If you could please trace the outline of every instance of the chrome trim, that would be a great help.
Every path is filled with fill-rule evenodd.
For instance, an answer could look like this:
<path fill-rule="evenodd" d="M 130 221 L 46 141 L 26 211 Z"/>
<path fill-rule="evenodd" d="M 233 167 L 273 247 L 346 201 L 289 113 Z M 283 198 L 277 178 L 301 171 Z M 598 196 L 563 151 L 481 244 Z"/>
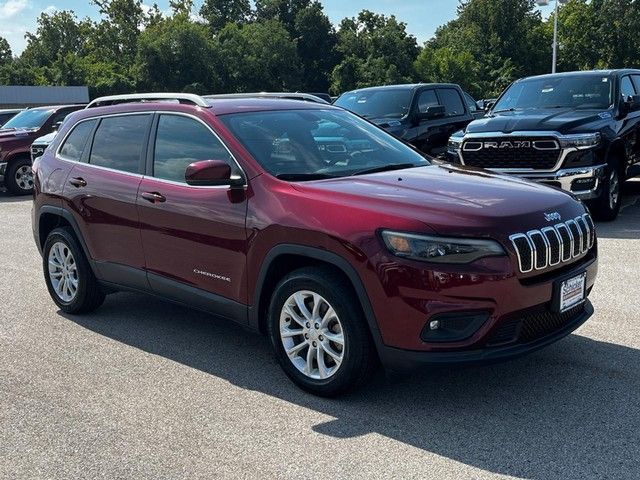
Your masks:
<path fill-rule="evenodd" d="M 537 150 L 544 151 L 559 150 L 561 149 L 560 144 L 557 140 L 535 140 L 531 142 L 532 149 L 533 148 Z M 536 147 L 536 143 L 541 143 L 544 142 L 550 142 L 554 143 L 555 147 L 549 148 Z"/>
<path fill-rule="evenodd" d="M 589 214 L 582 215 L 558 224 L 537 229 L 530 230 L 525 233 L 512 234 L 509 238 L 511 242 L 518 260 L 518 265 L 520 273 L 528 273 L 534 270 L 539 271 L 563 263 L 570 263 L 575 259 L 583 256 L 593 247 L 595 240 L 595 231 L 592 232 L 587 219 L 591 220 Z M 551 244 L 550 237 L 552 231 L 559 244 L 559 261 L 552 263 L 551 254 Z M 535 240 L 538 235 L 543 240 L 546 256 L 546 262 L 539 261 L 539 252 Z M 522 251 L 515 242 L 520 239 L 525 239 L 530 250 L 529 252 Z M 523 259 L 530 255 L 531 268 L 523 270 Z M 563 241 L 562 228 L 566 231 L 569 240 L 568 244 Z M 578 237 L 574 236 L 571 227 L 573 223 L 577 229 Z M 573 254 L 577 244 L 577 254 Z M 565 260 L 565 253 L 569 254 Z"/>

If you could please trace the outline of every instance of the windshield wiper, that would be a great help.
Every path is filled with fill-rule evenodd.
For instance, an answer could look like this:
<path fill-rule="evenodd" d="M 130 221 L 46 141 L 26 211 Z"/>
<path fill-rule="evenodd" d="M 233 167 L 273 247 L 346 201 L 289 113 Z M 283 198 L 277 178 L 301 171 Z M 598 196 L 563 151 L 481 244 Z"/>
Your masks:
<path fill-rule="evenodd" d="M 376 173 L 388 171 L 398 170 L 417 167 L 420 166 L 413 163 L 403 163 L 399 164 L 390 164 L 357 171 L 351 175 L 353 176 Z"/>
<path fill-rule="evenodd" d="M 505 109 L 495 110 L 491 112 L 492 114 L 506 112 L 512 112 L 521 109 L 518 109 L 513 107 L 511 108 Z"/>
<path fill-rule="evenodd" d="M 317 180 L 324 179 L 337 178 L 336 176 L 324 173 L 283 173 L 278 175 L 277 173 L 276 178 L 287 181 L 304 181 Z"/>

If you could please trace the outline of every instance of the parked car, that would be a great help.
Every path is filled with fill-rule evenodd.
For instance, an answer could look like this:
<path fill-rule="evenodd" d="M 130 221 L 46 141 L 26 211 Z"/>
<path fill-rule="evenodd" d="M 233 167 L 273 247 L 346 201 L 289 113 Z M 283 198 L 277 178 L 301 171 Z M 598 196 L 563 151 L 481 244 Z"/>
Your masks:
<path fill-rule="evenodd" d="M 55 131 L 48 134 L 38 138 L 32 143 L 30 151 L 31 153 L 31 162 L 34 163 L 35 159 L 41 156 L 49 145 L 52 143 L 58 131 Z"/>
<path fill-rule="evenodd" d="M 621 203 L 621 182 L 640 173 L 640 70 L 618 70 L 573 72 L 527 78 L 514 82 L 499 98 L 486 118 L 473 122 L 450 139 L 450 158 L 455 162 L 517 175 L 565 189 L 587 202 L 595 216 L 602 220 L 611 220 L 617 217 Z"/>
<path fill-rule="evenodd" d="M 139 96 L 110 97 L 117 105 L 85 109 L 72 115 L 34 166 L 36 190 L 33 212 L 34 238 L 42 254 L 45 281 L 53 301 L 63 311 L 72 315 L 97 309 L 108 293 L 129 288 L 217 314 L 268 335 L 280 365 L 295 384 L 318 395 L 335 395 L 365 382 L 379 361 L 393 369 L 422 365 L 495 361 L 531 352 L 562 338 L 587 320 L 594 310 L 587 298 L 598 272 L 595 228 L 583 204 L 560 190 L 480 170 L 430 164 L 425 157 L 381 129 L 344 109 L 310 102 L 252 98 L 209 99 L 187 94 L 162 94 L 156 99 L 177 98 L 183 103 L 134 102 Z"/>
<path fill-rule="evenodd" d="M 474 114 L 478 109 L 471 97 L 465 94 L 457 84 L 409 84 L 364 88 L 344 93 L 333 103 L 365 118 L 383 128 L 397 137 L 413 145 L 425 153 L 435 157 L 446 154 L 448 138 L 455 132 L 463 128 L 474 119 Z"/>
<path fill-rule="evenodd" d="M 24 109 L 0 109 L 0 128 L 12 118 L 23 110 Z"/>
<path fill-rule="evenodd" d="M 0 130 L 0 186 L 6 187 L 7 191 L 16 195 L 29 194 L 33 192 L 33 176 L 31 166 L 31 155 L 30 148 L 32 143 L 35 139 L 55 130 L 69 113 L 84 108 L 84 105 L 63 105 L 32 108 L 21 112 L 8 121 Z"/>

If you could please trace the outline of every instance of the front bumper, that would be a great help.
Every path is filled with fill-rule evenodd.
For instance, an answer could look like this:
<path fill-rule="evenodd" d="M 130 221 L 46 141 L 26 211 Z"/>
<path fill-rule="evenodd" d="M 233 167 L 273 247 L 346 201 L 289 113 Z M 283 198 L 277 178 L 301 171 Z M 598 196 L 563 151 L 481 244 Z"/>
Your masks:
<path fill-rule="evenodd" d="M 602 182 L 605 176 L 606 165 L 599 165 L 595 166 L 590 166 L 562 169 L 552 173 L 515 173 L 519 177 L 547 184 L 561 188 L 572 193 L 581 200 L 585 200 L 597 198 L 600 194 Z"/>
<path fill-rule="evenodd" d="M 522 343 L 517 341 L 507 345 L 482 348 L 478 349 L 449 352 L 427 352 L 406 350 L 385 346 L 378 350 L 382 363 L 391 370 L 400 369 L 404 370 L 430 366 L 460 364 L 473 365 L 498 362 L 519 357 L 533 352 L 551 344 L 565 337 L 575 330 L 594 314 L 593 306 L 587 299 L 582 310 L 561 327 L 537 339 Z"/>
<path fill-rule="evenodd" d="M 0 162 L 0 184 L 2 184 L 4 183 L 5 173 L 6 175 L 7 162 Z"/>

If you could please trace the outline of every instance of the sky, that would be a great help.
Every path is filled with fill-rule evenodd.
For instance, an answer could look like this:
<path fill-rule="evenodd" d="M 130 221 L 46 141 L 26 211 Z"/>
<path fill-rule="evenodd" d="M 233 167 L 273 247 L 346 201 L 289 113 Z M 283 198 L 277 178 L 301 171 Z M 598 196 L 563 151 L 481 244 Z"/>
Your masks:
<path fill-rule="evenodd" d="M 388 15 L 394 14 L 398 19 L 406 23 L 408 32 L 416 37 L 420 44 L 432 37 L 437 27 L 456 17 L 458 0 L 321 0 L 327 14 L 336 26 L 342 18 L 354 16 L 364 8 Z M 64 0 L 0 0 L 0 35 L 8 40 L 15 55 L 19 55 L 26 46 L 25 32 L 35 32 L 36 20 L 42 11 L 51 12 L 57 10 L 73 10 L 80 17 L 88 16 L 95 19 L 99 17 L 97 9 L 89 0 L 80 1 Z M 155 0 L 162 10 L 168 9 L 168 0 Z M 543 16 L 549 15 L 551 7 L 542 7 Z M 203 2 L 196 0 L 196 9 Z M 152 4 L 154 0 L 144 0 L 147 4 Z"/>

